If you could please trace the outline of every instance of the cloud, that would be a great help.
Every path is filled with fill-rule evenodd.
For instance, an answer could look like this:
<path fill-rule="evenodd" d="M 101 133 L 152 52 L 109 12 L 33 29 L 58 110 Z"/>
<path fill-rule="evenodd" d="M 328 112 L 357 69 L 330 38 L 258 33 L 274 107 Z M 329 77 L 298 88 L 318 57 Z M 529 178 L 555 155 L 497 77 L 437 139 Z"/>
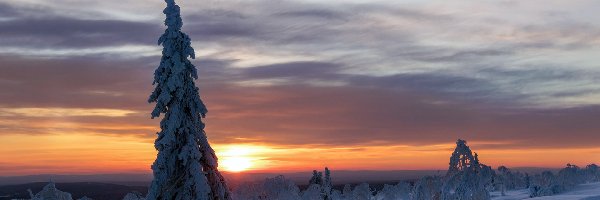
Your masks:
<path fill-rule="evenodd" d="M 456 139 L 510 141 L 510 143 L 500 145 L 506 148 L 522 148 L 526 143 L 528 147 L 538 146 L 553 147 L 582 146 L 593 146 L 598 139 L 594 134 L 599 127 L 592 122 L 598 108 L 546 110 L 547 111 L 499 108 L 482 104 L 449 101 L 445 102 L 439 97 L 423 94 L 418 91 L 405 91 L 401 92 L 353 87 L 332 87 L 282 86 L 277 87 L 243 88 L 230 88 L 207 92 L 205 100 L 210 110 L 207 120 L 209 136 L 217 142 L 226 142 L 238 137 L 255 138 L 262 142 L 282 144 L 317 144 L 339 146 L 354 144 L 368 144 L 373 142 L 383 144 L 435 144 Z M 231 98 L 234 94 L 240 98 Z"/>
<path fill-rule="evenodd" d="M 202 96 L 209 109 L 207 121 L 209 134 L 215 142 L 224 143 L 241 138 L 281 145 L 325 145 L 342 146 L 346 144 L 437 144 L 460 138 L 483 141 L 490 140 L 511 141 L 498 146 L 514 148 L 531 141 L 540 140 L 539 146 L 589 146 L 599 139 L 593 135 L 599 127 L 587 119 L 595 119 L 595 107 L 546 109 L 533 109 L 516 106 L 509 93 L 494 83 L 492 79 L 467 77 L 441 73 L 404 74 L 378 77 L 343 73 L 346 65 L 339 63 L 304 61 L 240 68 L 231 67 L 233 61 L 204 59 L 196 62 L 201 78 L 198 82 Z M 152 138 L 159 120 L 150 120 L 148 114 L 152 106 L 144 102 L 151 88 L 152 60 L 159 60 L 155 57 L 132 60 L 105 60 L 95 57 L 64 59 L 50 59 L 10 58 L 2 58 L 7 67 L 0 68 L 0 79 L 3 83 L 1 106 L 19 109 L 35 107 L 42 110 L 60 106 L 67 110 L 89 109 L 130 110 L 138 114 L 123 116 L 116 120 L 101 116 L 68 117 L 71 126 L 64 126 L 50 116 L 35 119 L 41 124 L 58 124 L 61 128 L 49 126 L 36 127 L 28 122 L 33 119 L 23 115 L 19 120 L 8 123 L 9 118 L 3 118 L 7 123 L 3 128 L 5 133 L 25 133 L 84 132 L 96 134 L 136 135 L 148 139 Z M 527 80 L 536 82 L 535 78 L 570 80 L 579 75 L 575 71 L 516 71 L 487 69 L 480 73 L 502 80 L 514 80 L 516 85 L 528 84 Z M 240 81 L 261 80 L 275 78 L 286 79 L 286 83 L 259 87 L 235 84 Z M 338 81 L 345 84 L 334 86 L 309 84 L 317 81 Z M 123 129 L 110 129 L 106 127 L 127 127 Z M 12 113 L 3 111 L 3 115 Z M 17 130 L 14 124 L 20 124 Z M 577 133 L 572 133 L 576 126 Z"/>
<path fill-rule="evenodd" d="M 137 112 L 133 111 L 113 109 L 87 109 L 65 108 L 0 108 L 0 117 L 12 117 L 16 116 L 35 117 L 70 117 L 93 116 L 116 117 L 121 117 L 126 116 Z"/>
<path fill-rule="evenodd" d="M 530 7 L 526 2 L 497 7 L 489 2 L 474 3 L 467 13 L 458 3 L 452 5 L 431 3 L 402 5 L 333 3 L 325 5 L 288 1 L 277 3 L 257 1 L 235 4 L 217 3 L 201 7 L 192 6 L 202 2 L 190 2 L 184 11 L 184 31 L 190 35 L 197 50 L 200 92 L 208 107 L 207 130 L 212 140 L 223 143 L 241 138 L 282 145 L 413 144 L 440 144 L 460 138 L 481 141 L 503 141 L 498 147 L 519 148 L 524 144 L 549 147 L 592 146 L 599 141 L 593 119 L 597 119 L 598 94 L 597 42 L 598 24 L 581 19 L 572 7 Z M 43 10 L 14 4 L 0 4 L 0 107 L 19 109 L 27 108 L 44 109 L 56 108 L 93 110 L 98 109 L 123 110 L 136 112 L 119 118 L 100 116 L 61 116 L 60 120 L 47 116 L 35 118 L 47 127 L 36 127 L 31 116 L 1 117 L 0 134 L 13 133 L 45 134 L 58 131 L 132 135 L 152 139 L 158 120 L 149 120 L 150 105 L 145 101 L 151 90 L 152 74 L 160 59 L 156 39 L 164 30 L 162 21 L 119 16 L 105 17 L 119 12 L 119 6 L 104 2 L 116 9 L 96 18 L 97 10 L 83 10 L 64 16 L 54 7 Z M 560 8 L 568 11 L 565 18 L 540 14 Z M 134 12 L 157 12 L 156 17 L 160 17 L 160 9 L 153 4 Z M 66 128 L 51 126 L 67 119 L 72 125 Z M 511 10 L 519 11 L 514 15 L 504 15 Z"/>
<path fill-rule="evenodd" d="M 274 17 L 281 17 L 302 18 L 310 18 L 324 20 L 346 20 L 347 13 L 336 12 L 336 11 L 325 9 L 307 9 L 303 10 L 298 10 L 281 12 L 273 14 Z"/>
<path fill-rule="evenodd" d="M 3 17 L 7 18 L 15 15 L 18 13 L 8 4 L 4 3 L 0 3 L 0 17 Z"/>
<path fill-rule="evenodd" d="M 339 78 L 341 77 L 335 75 L 340 71 L 341 71 L 342 65 L 333 63 L 325 62 L 300 61 L 298 62 L 294 62 L 274 64 L 261 66 L 257 66 L 245 69 L 241 72 L 248 78 L 254 79 L 269 78 L 290 78 L 298 80 L 299 79 L 320 79 L 324 80 Z"/>
<path fill-rule="evenodd" d="M 59 48 L 74 47 L 83 48 L 132 44 L 155 44 L 155 38 L 161 34 L 161 27 L 155 24 L 136 22 L 113 20 L 86 20 L 58 17 L 60 18 L 21 18 L 10 20 L 0 22 L 0 27 L 3 31 L 0 34 L 3 39 L 0 41 L 6 45 L 34 48 Z"/>
<path fill-rule="evenodd" d="M 3 64 L 0 68 L 0 82 L 4 82 L 0 91 L 3 107 L 65 107 L 88 108 L 121 108 L 125 107 L 134 108 L 144 104 L 146 97 L 139 99 L 140 95 L 147 96 L 144 91 L 150 91 L 152 82 L 151 77 L 144 74 L 152 74 L 153 69 L 146 60 L 130 61 L 112 61 L 97 57 L 93 58 L 87 57 L 67 59 L 28 59 L 16 57 L 1 57 L 0 59 Z M 127 95 L 118 95 L 126 92 Z"/>

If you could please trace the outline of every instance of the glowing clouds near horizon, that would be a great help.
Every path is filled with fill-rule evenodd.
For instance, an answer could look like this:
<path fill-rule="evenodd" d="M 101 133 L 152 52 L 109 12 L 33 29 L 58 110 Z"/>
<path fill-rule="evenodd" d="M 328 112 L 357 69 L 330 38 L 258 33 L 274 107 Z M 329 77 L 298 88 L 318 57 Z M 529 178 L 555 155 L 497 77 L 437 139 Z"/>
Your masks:
<path fill-rule="evenodd" d="M 0 134 L 0 151 L 4 152 L 0 156 L 0 176 L 7 176 L 50 173 L 55 174 L 86 174 L 109 173 L 121 172 L 122 173 L 144 173 L 148 172 L 152 159 L 156 154 L 154 149 L 150 142 L 134 136 L 128 135 L 110 135 L 71 133 L 66 134 L 37 134 L 33 135 L 15 134 Z"/>
<path fill-rule="evenodd" d="M 126 135 L 79 134 L 70 133 L 68 134 L 38 134 L 34 135 L 18 134 L 0 134 L 0 167 L 0 176 L 22 175 L 48 173 L 66 174 L 129 173 L 148 173 L 156 152 L 150 139 Z M 250 172 L 281 172 L 308 171 L 325 167 L 335 170 L 378 170 L 445 169 L 452 150 L 451 143 L 415 146 L 406 145 L 388 146 L 371 145 L 339 147 L 331 146 L 327 147 L 311 145 L 295 146 L 286 145 L 241 143 L 235 144 L 215 143 L 213 146 L 218 156 L 220 170 L 237 173 Z M 483 162 L 494 167 L 505 165 L 511 167 L 559 167 L 569 163 L 583 166 L 590 163 L 589 160 L 599 160 L 600 148 L 576 148 L 568 149 L 560 148 L 502 149 L 484 148 L 491 143 L 473 141 L 472 145 Z M 531 162 L 532 156 L 538 159 Z"/>
<path fill-rule="evenodd" d="M 0 117 L 20 116 L 31 117 L 75 117 L 90 116 L 113 117 L 123 117 L 131 114 L 135 114 L 136 111 L 117 109 L 91 108 L 60 108 L 56 107 L 44 108 L 26 107 L 24 108 L 0 108 Z"/>

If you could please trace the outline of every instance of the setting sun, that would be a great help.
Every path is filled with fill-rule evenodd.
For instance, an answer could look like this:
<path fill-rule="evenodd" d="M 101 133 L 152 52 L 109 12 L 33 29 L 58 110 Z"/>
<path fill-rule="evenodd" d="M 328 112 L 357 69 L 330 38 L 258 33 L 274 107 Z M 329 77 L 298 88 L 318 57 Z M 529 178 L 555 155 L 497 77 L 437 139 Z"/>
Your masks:
<path fill-rule="evenodd" d="M 245 157 L 229 157 L 222 160 L 221 165 L 223 165 L 226 171 L 235 172 L 239 172 L 244 171 L 251 167 L 252 165 L 251 161 L 249 158 Z"/>
<path fill-rule="evenodd" d="M 225 146 L 223 153 L 219 154 L 221 159 L 220 164 L 224 169 L 225 171 L 236 172 L 246 171 L 247 170 L 254 166 L 256 158 L 251 155 L 256 151 L 254 147 L 251 146 L 235 145 L 226 147 Z"/>

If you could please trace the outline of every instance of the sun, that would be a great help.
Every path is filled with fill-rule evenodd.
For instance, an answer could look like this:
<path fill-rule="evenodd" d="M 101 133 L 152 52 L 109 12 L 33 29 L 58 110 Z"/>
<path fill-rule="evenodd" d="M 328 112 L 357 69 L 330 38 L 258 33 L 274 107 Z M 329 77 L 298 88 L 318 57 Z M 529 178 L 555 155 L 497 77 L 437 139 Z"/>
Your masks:
<path fill-rule="evenodd" d="M 225 157 L 220 164 L 225 168 L 225 171 L 236 172 L 240 172 L 248 170 L 252 165 L 251 159 L 250 159 L 246 157 Z"/>
<path fill-rule="evenodd" d="M 253 160 L 250 155 L 251 151 L 251 148 L 246 148 L 242 146 L 230 146 L 226 151 L 222 153 L 220 162 L 220 166 L 224 167 L 224 171 L 236 172 L 240 172 L 245 171 L 249 169 L 253 166 Z"/>

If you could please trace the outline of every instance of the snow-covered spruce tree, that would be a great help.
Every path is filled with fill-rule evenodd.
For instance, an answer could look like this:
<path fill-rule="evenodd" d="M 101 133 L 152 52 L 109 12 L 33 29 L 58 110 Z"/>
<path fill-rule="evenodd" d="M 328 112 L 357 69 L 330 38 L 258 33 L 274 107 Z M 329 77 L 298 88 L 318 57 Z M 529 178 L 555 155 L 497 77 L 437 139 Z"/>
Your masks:
<path fill-rule="evenodd" d="M 331 174 L 330 170 L 326 167 L 325 168 L 325 175 L 323 179 L 322 189 L 324 194 L 324 199 L 327 200 L 331 200 L 332 198 L 332 191 L 333 187 L 331 178 Z"/>
<path fill-rule="evenodd" d="M 450 159 L 450 164 L 449 169 L 444 179 L 444 183 L 442 189 L 442 199 L 447 200 L 479 200 L 490 199 L 489 191 L 487 189 L 492 183 L 492 179 L 494 176 L 494 172 L 490 167 L 480 163 L 477 154 L 473 154 L 471 150 L 467 145 L 466 141 L 459 139 L 456 143 L 457 145 L 455 150 Z"/>
<path fill-rule="evenodd" d="M 317 170 L 313 170 L 313 174 L 310 180 L 309 181 L 309 185 L 315 184 L 320 185 L 322 184 L 323 180 L 322 176 L 322 172 L 318 172 Z"/>
<path fill-rule="evenodd" d="M 217 169 L 217 158 L 214 151 L 208 143 L 204 130 L 205 124 L 200 120 L 208 111 L 199 96 L 198 89 L 194 84 L 197 74 L 195 66 L 187 59 L 195 57 L 190 38 L 181 31 L 182 23 L 179 6 L 175 4 L 174 0 L 165 0 L 167 5 L 163 12 L 166 16 L 165 24 L 167 28 L 157 42 L 163 46 L 161 63 L 154 73 L 154 81 L 155 89 L 149 98 L 149 103 L 156 102 L 155 108 L 152 112 L 152 118 L 158 117 L 164 112 L 164 117 L 160 124 L 161 129 L 155 142 L 155 147 L 158 151 L 157 158 L 152 166 L 154 178 L 149 189 L 147 200 L 231 200 L 230 193 L 223 178 Z"/>
<path fill-rule="evenodd" d="M 310 180 L 309 181 L 308 188 L 306 192 L 311 192 L 313 188 L 312 186 L 315 185 L 320 189 L 319 193 L 321 197 L 317 199 L 330 200 L 331 200 L 332 188 L 333 188 L 330 175 L 330 171 L 326 166 L 325 169 L 325 175 L 323 178 L 323 173 L 316 170 L 313 170 L 313 174 Z"/>

